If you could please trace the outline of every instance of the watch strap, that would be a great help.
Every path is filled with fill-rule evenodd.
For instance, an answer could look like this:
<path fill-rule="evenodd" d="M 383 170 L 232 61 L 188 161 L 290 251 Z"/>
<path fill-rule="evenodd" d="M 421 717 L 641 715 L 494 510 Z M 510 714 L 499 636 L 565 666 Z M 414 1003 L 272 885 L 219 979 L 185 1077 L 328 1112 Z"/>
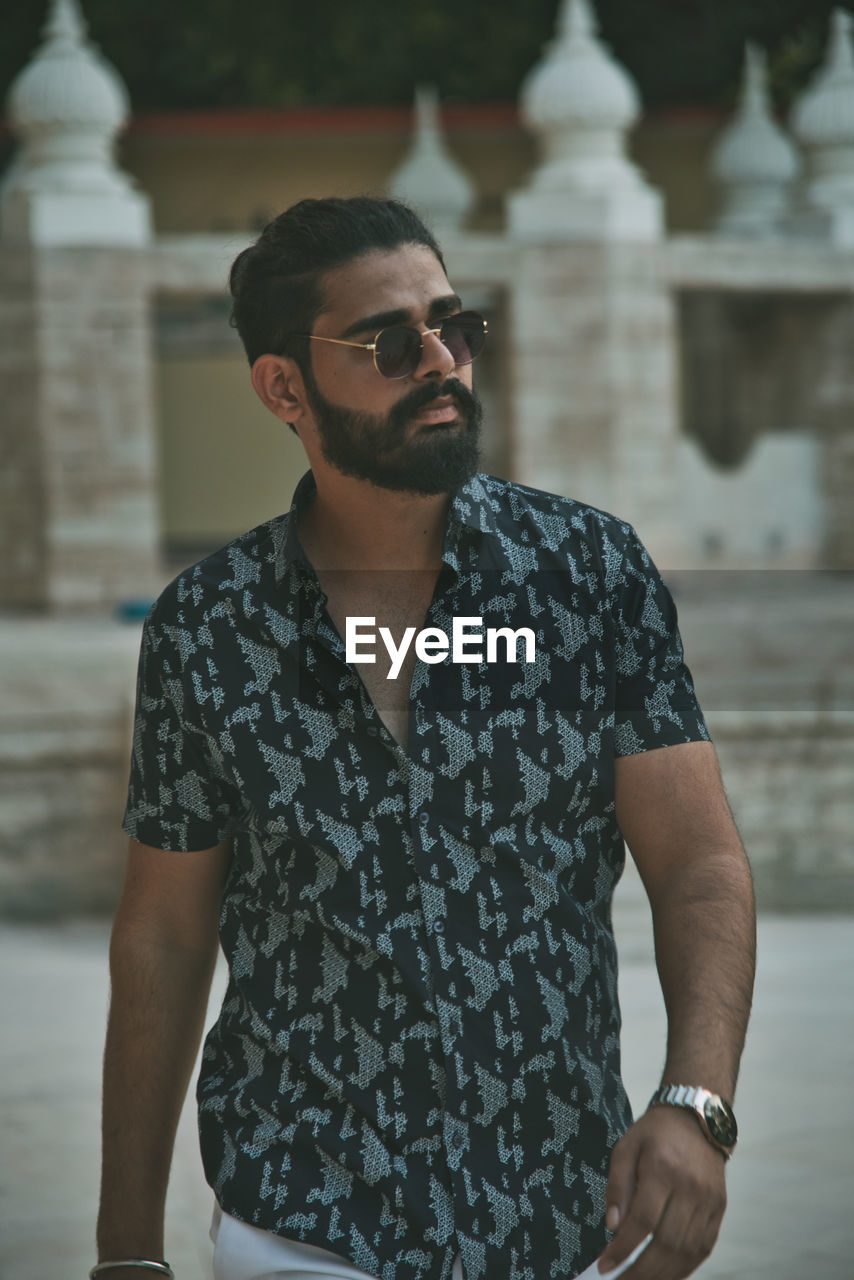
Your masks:
<path fill-rule="evenodd" d="M 678 1106 L 694 1109 L 701 1103 L 702 1097 L 710 1092 L 699 1086 L 689 1086 L 672 1084 L 663 1086 L 657 1090 L 652 1099 L 653 1104 Z"/>

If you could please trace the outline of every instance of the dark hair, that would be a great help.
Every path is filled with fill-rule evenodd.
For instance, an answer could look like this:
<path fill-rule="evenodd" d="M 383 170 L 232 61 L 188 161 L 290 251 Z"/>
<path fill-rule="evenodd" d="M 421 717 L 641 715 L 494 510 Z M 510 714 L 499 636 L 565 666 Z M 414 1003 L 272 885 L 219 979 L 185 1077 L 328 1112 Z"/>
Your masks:
<path fill-rule="evenodd" d="M 233 301 L 231 323 L 237 329 L 251 365 L 264 353 L 290 354 L 305 371 L 307 342 L 288 335 L 310 332 L 323 301 L 319 282 L 322 274 L 372 250 L 391 250 L 405 244 L 423 244 L 434 253 L 444 269 L 445 264 L 435 238 L 412 209 L 398 200 L 364 196 L 349 198 L 304 199 L 266 225 L 255 243 L 236 257 L 228 279 Z"/>

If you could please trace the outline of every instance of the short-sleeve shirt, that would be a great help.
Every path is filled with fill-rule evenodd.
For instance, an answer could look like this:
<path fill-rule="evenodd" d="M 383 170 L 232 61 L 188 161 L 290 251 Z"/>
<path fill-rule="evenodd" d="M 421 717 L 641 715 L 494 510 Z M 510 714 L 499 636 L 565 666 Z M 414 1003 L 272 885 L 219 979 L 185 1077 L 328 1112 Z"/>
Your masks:
<path fill-rule="evenodd" d="M 219 923 L 230 975 L 222 1010 L 206 1040 L 198 1089 L 200 1135 L 205 1173 L 226 1213 L 259 1227 L 331 1250 L 381 1280 L 448 1280 L 458 1250 L 467 1280 L 565 1280 L 591 1262 L 605 1245 L 604 1200 L 610 1150 L 632 1119 L 620 1072 L 617 965 L 610 899 L 625 862 L 614 802 L 614 758 L 708 737 L 681 647 L 673 600 L 631 526 L 576 501 L 487 476 L 475 475 L 451 499 L 440 572 L 424 624 L 452 636 L 454 617 L 481 618 L 482 631 L 529 628 L 535 648 L 497 642 L 493 660 L 417 660 L 410 691 L 408 748 L 388 733 L 325 607 L 325 596 L 297 538 L 298 514 L 315 490 L 308 471 L 288 512 L 239 537 L 178 577 L 157 600 L 144 625 L 126 832 L 164 850 L 199 850 L 231 838 L 232 853 Z"/>

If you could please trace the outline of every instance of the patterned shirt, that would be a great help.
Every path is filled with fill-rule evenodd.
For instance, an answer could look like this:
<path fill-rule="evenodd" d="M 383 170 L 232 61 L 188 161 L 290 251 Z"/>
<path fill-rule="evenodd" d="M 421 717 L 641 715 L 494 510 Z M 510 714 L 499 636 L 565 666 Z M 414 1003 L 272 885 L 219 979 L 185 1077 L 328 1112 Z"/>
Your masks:
<path fill-rule="evenodd" d="M 315 488 L 309 471 L 298 486 L 290 512 L 254 529 L 177 577 L 155 604 L 144 625 L 126 832 L 164 850 L 200 850 L 232 837 L 232 855 L 219 922 L 230 978 L 219 1019 L 206 1040 L 197 1095 L 205 1173 L 225 1211 L 258 1227 L 329 1249 L 381 1280 L 447 1280 L 459 1250 L 467 1280 L 566 1280 L 592 1261 L 605 1245 L 604 1200 L 610 1150 L 632 1119 L 620 1072 L 616 959 L 610 901 L 625 860 L 613 796 L 614 757 L 708 737 L 683 657 L 673 601 L 631 526 L 594 508 L 482 474 L 470 479 L 451 500 L 440 573 L 425 622 L 451 635 L 454 616 L 481 617 L 483 627 L 531 628 L 535 653 L 482 663 L 418 660 L 411 683 L 407 750 L 389 735 L 325 608 L 325 597 L 297 538 L 297 514 Z"/>

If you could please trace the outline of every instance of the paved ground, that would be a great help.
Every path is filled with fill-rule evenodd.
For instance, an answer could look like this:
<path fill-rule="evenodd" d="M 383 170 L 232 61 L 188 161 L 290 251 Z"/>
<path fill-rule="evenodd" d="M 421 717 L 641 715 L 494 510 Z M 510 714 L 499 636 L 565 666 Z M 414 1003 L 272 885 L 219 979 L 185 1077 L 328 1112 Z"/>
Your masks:
<path fill-rule="evenodd" d="M 854 1019 L 854 918 L 789 916 L 761 919 L 759 969 L 754 1017 L 736 1104 L 743 1140 L 729 1171 L 730 1207 L 717 1251 L 697 1274 L 704 1280 L 850 1280 L 854 1273 Z M 78 923 L 49 927 L 4 925 L 0 930 L 0 1197 L 0 1280 L 82 1280 L 92 1262 L 98 1174 L 99 1072 L 107 999 L 107 926 L 102 923 Z M 616 919 L 622 959 L 625 1077 L 635 1107 L 643 1107 L 657 1082 L 663 1047 L 663 1011 L 653 969 L 648 917 L 636 878 L 627 878 L 620 890 Z M 169 1199 L 168 1252 L 179 1280 L 208 1280 L 210 1197 L 197 1155 L 192 1107 L 183 1115 Z M 223 989 L 220 972 L 211 1007 Z"/>

